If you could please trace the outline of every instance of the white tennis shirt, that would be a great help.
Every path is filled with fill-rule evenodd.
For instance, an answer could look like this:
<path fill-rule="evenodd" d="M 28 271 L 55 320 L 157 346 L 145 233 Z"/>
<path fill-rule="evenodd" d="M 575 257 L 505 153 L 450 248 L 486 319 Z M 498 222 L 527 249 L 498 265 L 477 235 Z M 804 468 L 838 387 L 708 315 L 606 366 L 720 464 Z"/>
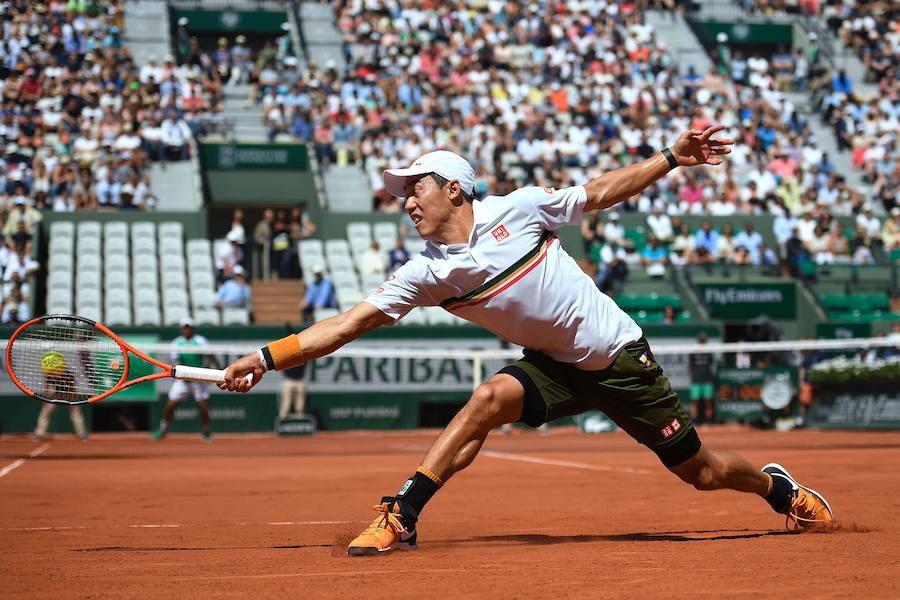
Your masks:
<path fill-rule="evenodd" d="M 473 202 L 474 224 L 468 243 L 447 245 L 428 242 L 425 250 L 400 267 L 386 282 L 365 300 L 392 318 L 400 319 L 416 306 L 439 306 L 514 343 L 543 353 L 560 362 L 573 364 L 584 370 L 600 370 L 610 365 L 622 348 L 643 335 L 639 326 L 607 296 L 603 294 L 562 247 L 554 232 L 563 225 L 580 223 L 587 198 L 583 185 L 560 190 L 526 186 L 504 197 L 492 196 Z"/>

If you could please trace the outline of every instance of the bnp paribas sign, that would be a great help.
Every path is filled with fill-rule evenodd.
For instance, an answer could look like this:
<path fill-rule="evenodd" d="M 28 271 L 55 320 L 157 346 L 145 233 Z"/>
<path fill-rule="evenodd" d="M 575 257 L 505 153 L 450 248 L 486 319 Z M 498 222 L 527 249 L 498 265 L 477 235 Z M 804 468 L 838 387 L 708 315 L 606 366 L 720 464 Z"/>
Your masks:
<path fill-rule="evenodd" d="M 775 319 L 794 319 L 797 315 L 797 299 L 796 284 L 792 282 L 774 282 L 770 283 L 713 283 L 697 285 L 701 298 L 706 304 L 714 318 L 725 319 L 746 319 L 765 316 Z"/>
<path fill-rule="evenodd" d="M 204 143 L 203 147 L 204 167 L 209 170 L 291 170 L 302 171 L 308 169 L 307 151 L 304 144 L 256 144 Z"/>

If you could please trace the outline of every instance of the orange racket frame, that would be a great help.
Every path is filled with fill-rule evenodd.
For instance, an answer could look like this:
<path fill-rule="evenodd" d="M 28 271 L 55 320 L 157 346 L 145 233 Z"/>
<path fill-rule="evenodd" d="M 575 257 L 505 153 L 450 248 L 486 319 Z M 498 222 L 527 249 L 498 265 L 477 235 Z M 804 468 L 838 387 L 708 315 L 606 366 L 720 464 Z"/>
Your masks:
<path fill-rule="evenodd" d="M 128 387 L 149 381 L 169 378 L 216 383 L 224 381 L 225 370 L 210 369 L 180 365 L 171 365 L 154 358 L 132 346 L 103 324 L 81 317 L 69 315 L 48 315 L 35 318 L 23 324 L 13 333 L 8 342 L 5 355 L 7 370 L 13 383 L 26 394 L 44 401 L 59 404 L 92 404 Z M 51 319 L 68 319 L 78 321 L 94 327 L 111 338 L 121 349 L 124 360 L 121 377 L 111 389 L 83 401 L 71 402 L 48 398 L 24 385 L 15 374 L 12 363 L 12 348 L 17 337 L 30 326 Z M 129 353 L 161 369 L 161 372 L 143 376 L 126 381 L 130 364 Z"/>

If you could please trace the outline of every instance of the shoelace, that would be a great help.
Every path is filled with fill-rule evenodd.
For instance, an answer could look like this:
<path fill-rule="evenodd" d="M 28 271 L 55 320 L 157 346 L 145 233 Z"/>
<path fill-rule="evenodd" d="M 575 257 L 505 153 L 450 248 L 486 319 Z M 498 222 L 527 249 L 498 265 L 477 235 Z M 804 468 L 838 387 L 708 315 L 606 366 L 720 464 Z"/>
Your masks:
<path fill-rule="evenodd" d="M 364 533 L 372 531 L 373 532 L 382 529 L 391 529 L 397 533 L 405 532 L 406 529 L 400 520 L 399 515 L 392 512 L 389 503 L 381 503 L 373 506 L 372 509 L 377 512 L 382 513 L 367 528 Z"/>
<path fill-rule="evenodd" d="M 792 519 L 795 525 L 794 530 L 800 529 L 801 523 L 813 524 L 826 522 L 826 519 L 817 518 L 821 512 L 826 510 L 824 506 L 819 504 L 817 499 L 811 494 L 802 489 L 800 489 L 795 497 L 792 501 L 790 510 L 786 516 L 786 521 L 785 528 L 791 530 L 790 523 Z M 812 515 L 812 518 L 807 517 L 802 515 Z"/>

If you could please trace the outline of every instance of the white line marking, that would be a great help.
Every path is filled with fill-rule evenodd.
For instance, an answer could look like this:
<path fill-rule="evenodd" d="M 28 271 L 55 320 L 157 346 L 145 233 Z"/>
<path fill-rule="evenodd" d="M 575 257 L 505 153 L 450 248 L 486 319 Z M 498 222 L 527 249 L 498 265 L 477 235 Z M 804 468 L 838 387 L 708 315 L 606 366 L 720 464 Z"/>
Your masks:
<path fill-rule="evenodd" d="M 197 527 L 208 527 L 209 524 L 198 523 L 194 524 L 144 524 L 116 525 L 105 527 L 71 526 L 14 527 L 4 528 L 0 528 L 0 531 L 53 531 L 83 529 L 98 529 L 141 528 L 180 528 L 196 526 Z M 243 522 L 224 524 L 227 526 L 251 526 L 255 527 L 270 526 L 305 526 L 328 525 L 359 524 L 369 523 L 369 521 L 337 520 L 333 521 L 314 521 L 250 523 Z"/>
<path fill-rule="evenodd" d="M 182 578 L 175 579 L 172 581 L 224 580 L 222 579 L 257 579 L 278 578 L 301 577 L 339 576 L 360 577 L 368 576 L 368 572 L 361 570 L 354 570 L 352 571 L 338 571 L 303 573 L 282 573 L 266 574 L 244 575 L 232 575 Z M 414 569 L 397 569 L 391 570 L 379 569 L 377 574 L 433 573 L 451 572 L 458 573 L 459 569 L 455 568 L 418 568 Z"/>
<path fill-rule="evenodd" d="M 618 472 L 643 475 L 657 475 L 656 471 L 626 467 L 619 467 L 604 465 L 599 465 L 579 462 L 542 458 L 519 454 L 512 454 L 503 452 L 488 450 L 481 450 L 480 455 L 485 455 L 494 458 L 538 464 L 607 472 Z"/>
<path fill-rule="evenodd" d="M 0 469 L 0 479 L 17 468 L 23 465 L 26 461 L 23 457 Z M 29 453 L 29 458 L 37 457 L 49 448 L 49 444 L 44 444 Z"/>

